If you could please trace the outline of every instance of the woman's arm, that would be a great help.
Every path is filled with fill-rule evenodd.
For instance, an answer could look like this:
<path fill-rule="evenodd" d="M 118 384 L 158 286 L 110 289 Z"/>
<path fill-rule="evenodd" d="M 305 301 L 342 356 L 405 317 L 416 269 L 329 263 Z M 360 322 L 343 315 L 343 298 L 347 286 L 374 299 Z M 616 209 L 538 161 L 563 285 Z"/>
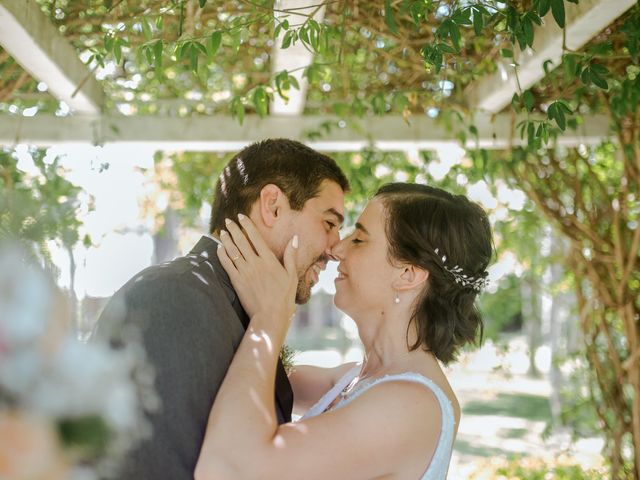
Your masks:
<path fill-rule="evenodd" d="M 275 412 L 273 388 L 277 358 L 291 318 L 296 279 L 292 245 L 285 252 L 285 270 L 261 241 L 253 238 L 253 225 L 242 223 L 256 249 L 255 254 L 236 225 L 228 226 L 239 251 L 224 238 L 225 249 L 218 254 L 236 288 L 249 285 L 266 296 L 251 321 L 213 405 L 195 474 L 196 480 L 288 479 L 373 478 L 411 467 L 418 476 L 435 449 L 440 427 L 438 403 L 434 396 L 422 386 L 405 382 L 390 382 L 374 387 L 346 406 L 302 422 L 278 426 Z M 231 261 L 240 251 L 243 256 L 237 263 Z"/>
<path fill-rule="evenodd" d="M 296 365 L 288 377 L 294 393 L 294 412 L 298 414 L 302 414 L 310 408 L 346 374 L 350 370 L 356 365 L 356 361 L 331 368 L 326 368 L 308 365 Z"/>

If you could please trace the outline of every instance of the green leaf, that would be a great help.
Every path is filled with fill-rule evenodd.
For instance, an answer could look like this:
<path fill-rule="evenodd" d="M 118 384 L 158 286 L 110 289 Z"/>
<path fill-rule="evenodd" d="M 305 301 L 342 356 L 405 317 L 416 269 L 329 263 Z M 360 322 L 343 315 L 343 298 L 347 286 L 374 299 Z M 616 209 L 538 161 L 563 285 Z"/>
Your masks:
<path fill-rule="evenodd" d="M 460 45 L 461 35 L 459 27 L 454 23 L 452 23 L 449 30 L 450 32 L 451 38 L 454 45 L 457 50 L 460 50 Z"/>
<path fill-rule="evenodd" d="M 453 47 L 445 43 L 439 43 L 435 46 L 443 53 L 455 54 L 458 53 Z"/>
<path fill-rule="evenodd" d="M 463 9 L 456 9 L 451 17 L 451 19 L 454 23 L 458 25 L 472 25 L 471 14 L 471 8 L 465 8 Z"/>
<path fill-rule="evenodd" d="M 538 14 L 542 17 L 546 15 L 550 9 L 551 7 L 551 0 L 539 0 L 538 5 Z"/>
<path fill-rule="evenodd" d="M 598 87 L 604 90 L 606 90 L 609 88 L 608 83 L 601 75 L 597 73 L 592 69 L 591 70 L 591 81 Z"/>
<path fill-rule="evenodd" d="M 349 105 L 341 102 L 337 102 L 332 105 L 332 109 L 335 115 L 339 116 L 340 117 L 347 117 L 349 113 L 350 108 Z"/>
<path fill-rule="evenodd" d="M 147 42 L 151 40 L 152 36 L 152 30 L 150 25 L 146 17 L 142 17 L 141 25 L 144 37 Z"/>
<path fill-rule="evenodd" d="M 533 46 L 534 34 L 533 24 L 531 20 L 527 17 L 524 18 L 522 24 L 525 37 L 525 41 L 526 45 Z"/>
<path fill-rule="evenodd" d="M 355 116 L 361 118 L 364 116 L 366 110 L 365 106 L 361 100 L 357 98 L 353 101 L 352 106 L 352 111 Z"/>
<path fill-rule="evenodd" d="M 241 98 L 239 96 L 235 96 L 231 101 L 230 106 L 231 113 L 233 118 L 237 119 L 241 126 L 242 125 L 245 117 L 245 108 Z"/>
<path fill-rule="evenodd" d="M 393 108 L 401 112 L 409 105 L 409 100 L 405 94 L 401 92 L 396 92 L 393 97 Z"/>
<path fill-rule="evenodd" d="M 592 71 L 600 75 L 607 75 L 609 74 L 609 70 L 604 66 L 600 64 L 591 64 L 591 67 Z"/>
<path fill-rule="evenodd" d="M 393 34 L 398 34 L 398 30 L 393 11 L 391 4 L 391 0 L 385 0 L 385 22 Z"/>
<path fill-rule="evenodd" d="M 531 112 L 535 104 L 535 99 L 533 94 L 530 90 L 526 90 L 523 95 L 523 100 L 527 111 Z"/>
<path fill-rule="evenodd" d="M 221 44 L 222 38 L 222 32 L 218 31 L 214 31 L 211 35 L 208 42 L 207 47 L 207 54 L 209 58 L 213 58 L 219 49 Z"/>
<path fill-rule="evenodd" d="M 551 0 L 551 8 L 553 16 L 556 22 L 560 28 L 565 28 L 565 15 L 564 0 Z"/>
<path fill-rule="evenodd" d="M 152 49 L 149 45 L 145 45 L 142 47 L 142 51 L 149 66 L 152 67 L 154 66 L 154 58 Z"/>
<path fill-rule="evenodd" d="M 282 43 L 281 48 L 284 49 L 288 48 L 291 44 L 294 37 L 295 31 L 293 30 L 288 30 L 284 36 Z"/>
<path fill-rule="evenodd" d="M 474 10 L 473 19 L 473 23 L 474 29 L 476 36 L 480 36 L 484 27 L 484 19 L 482 13 L 478 10 Z"/>
<path fill-rule="evenodd" d="M 511 104 L 514 109 L 518 109 L 518 108 L 520 101 L 520 95 L 519 97 L 518 93 L 514 93 L 511 100 Z"/>
<path fill-rule="evenodd" d="M 109 53 L 112 51 L 114 43 L 114 38 L 111 32 L 110 32 L 105 35 L 104 42 L 104 47 L 106 52 Z"/>
<path fill-rule="evenodd" d="M 549 126 L 546 122 L 541 124 L 542 128 L 542 137 L 545 144 L 547 144 L 549 141 Z"/>
<path fill-rule="evenodd" d="M 254 92 L 253 98 L 253 102 L 257 112 L 260 117 L 265 117 L 268 112 L 268 95 L 264 88 L 265 87 L 257 87 Z"/>
<path fill-rule="evenodd" d="M 528 143 L 532 146 L 535 142 L 535 126 L 533 122 L 529 122 L 527 126 L 527 135 Z"/>
<path fill-rule="evenodd" d="M 298 81 L 296 77 L 292 75 L 288 75 L 288 80 L 291 86 L 298 90 L 300 89 L 300 86 Z"/>
<path fill-rule="evenodd" d="M 155 23 L 156 27 L 158 30 L 162 30 L 163 24 L 163 18 L 162 16 L 158 16 L 156 19 Z"/>
<path fill-rule="evenodd" d="M 286 93 L 289 88 L 288 73 L 285 69 L 276 75 L 275 78 L 276 89 L 281 98 L 285 100 L 286 104 L 290 100 Z"/>
<path fill-rule="evenodd" d="M 200 8 L 204 8 L 205 5 L 207 0 L 199 0 L 199 4 Z"/>
<path fill-rule="evenodd" d="M 386 111 L 386 102 L 383 93 L 378 93 L 372 98 L 371 103 L 373 111 L 376 115 L 383 115 Z"/>
<path fill-rule="evenodd" d="M 572 114 L 573 112 L 569 104 L 564 100 L 558 100 L 556 103 L 558 104 L 559 108 L 568 114 Z"/>
<path fill-rule="evenodd" d="M 161 39 L 160 39 L 154 43 L 153 47 L 153 51 L 155 59 L 155 67 L 157 71 L 160 71 L 162 67 L 163 42 Z"/>
<path fill-rule="evenodd" d="M 501 48 L 501 55 L 506 58 L 513 58 L 514 55 L 512 50 L 503 48 L 502 50 Z"/>
<path fill-rule="evenodd" d="M 199 43 L 195 42 L 191 42 L 189 48 L 189 52 L 188 52 L 191 70 L 195 73 L 197 73 L 198 67 L 198 63 L 199 49 L 195 46 Z"/>
<path fill-rule="evenodd" d="M 116 64 L 120 64 L 122 57 L 121 40 L 117 38 L 116 39 L 114 43 L 113 50 L 113 51 L 116 62 Z"/>
<path fill-rule="evenodd" d="M 300 40 L 309 45 L 310 44 L 308 28 L 306 27 L 301 27 L 299 31 L 299 36 Z"/>
<path fill-rule="evenodd" d="M 547 115 L 550 121 L 554 119 L 560 130 L 564 131 L 566 128 L 566 122 L 565 113 L 563 109 L 562 103 L 559 101 L 554 101 L 549 107 L 547 111 Z"/>
<path fill-rule="evenodd" d="M 416 26 L 419 27 L 422 19 L 424 16 L 423 5 L 420 1 L 416 1 L 411 4 L 410 9 L 410 14 Z"/>

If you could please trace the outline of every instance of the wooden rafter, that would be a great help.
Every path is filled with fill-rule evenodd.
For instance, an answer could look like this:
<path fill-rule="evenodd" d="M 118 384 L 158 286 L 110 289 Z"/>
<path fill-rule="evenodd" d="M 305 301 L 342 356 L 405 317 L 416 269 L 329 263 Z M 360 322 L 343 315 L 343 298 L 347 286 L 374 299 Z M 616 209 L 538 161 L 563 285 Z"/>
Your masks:
<path fill-rule="evenodd" d="M 52 95 L 64 102 L 75 112 L 95 114 L 101 110 L 103 101 L 103 93 L 99 84 L 80 60 L 74 47 L 60 34 L 52 23 L 43 13 L 35 0 L 0 0 L 0 45 L 34 78 L 45 83 Z"/>
<path fill-rule="evenodd" d="M 549 13 L 544 19 L 543 25 L 535 28 L 533 49 L 515 52 L 515 60 L 519 64 L 517 79 L 513 66 L 505 66 L 495 74 L 477 81 L 467 87 L 466 92 L 470 107 L 493 113 L 499 112 L 510 103 L 514 93 L 518 92 L 518 80 L 522 89 L 526 90 L 545 76 L 543 65 L 549 59 L 557 67 L 563 54 L 563 33 Z M 580 0 L 578 5 L 565 2 L 566 10 L 566 48 L 570 50 L 578 50 L 615 20 L 636 4 L 637 0 Z"/>
<path fill-rule="evenodd" d="M 5 116 L 0 119 L 0 144 L 24 143 L 44 146 L 61 143 L 110 143 L 151 144 L 162 150 L 179 149 L 197 151 L 234 151 L 256 140 L 284 136 L 303 141 L 322 151 L 357 151 L 369 145 L 388 151 L 433 150 L 446 146 L 459 144 L 456 134 L 434 120 L 424 116 L 412 118 L 410 126 L 406 124 L 401 116 L 367 117 L 356 121 L 354 125 L 339 126 L 337 118 L 320 116 L 288 117 L 268 117 L 263 119 L 249 115 L 242 125 L 228 116 L 178 118 L 170 117 L 102 117 L 80 116 L 59 117 L 40 115 L 34 117 Z M 466 146 L 498 149 L 507 149 L 513 118 L 509 115 L 497 115 L 493 118 L 476 118 L 479 139 L 469 139 Z M 561 145 L 598 144 L 609 135 L 609 119 L 605 116 L 586 117 L 578 132 L 568 132 L 558 140 Z M 308 141 L 308 132 L 322 130 L 322 124 L 333 126 L 317 140 Z M 513 144 L 521 142 L 518 137 Z"/>

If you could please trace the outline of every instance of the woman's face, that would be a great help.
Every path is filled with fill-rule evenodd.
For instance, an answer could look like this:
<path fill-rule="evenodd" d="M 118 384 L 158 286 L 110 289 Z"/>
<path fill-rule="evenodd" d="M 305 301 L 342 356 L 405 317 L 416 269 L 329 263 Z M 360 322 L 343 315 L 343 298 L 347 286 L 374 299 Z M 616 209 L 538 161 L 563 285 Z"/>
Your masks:
<path fill-rule="evenodd" d="M 339 277 L 335 280 L 336 292 L 334 300 L 336 306 L 353 318 L 382 313 L 385 306 L 392 302 L 395 294 L 391 286 L 393 279 L 394 268 L 389 262 L 387 256 L 388 245 L 385 230 L 385 217 L 386 213 L 382 202 L 379 198 L 375 198 L 369 202 L 357 221 L 354 232 L 339 242 L 332 250 L 332 255 L 341 261 L 338 267 Z"/>

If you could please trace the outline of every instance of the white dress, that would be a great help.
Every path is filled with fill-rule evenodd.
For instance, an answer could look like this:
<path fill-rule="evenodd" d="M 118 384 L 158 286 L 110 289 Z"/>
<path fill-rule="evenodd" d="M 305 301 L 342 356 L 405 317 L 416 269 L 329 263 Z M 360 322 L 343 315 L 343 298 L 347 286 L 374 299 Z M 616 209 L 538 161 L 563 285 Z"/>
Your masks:
<path fill-rule="evenodd" d="M 419 383 L 431 390 L 438 400 L 441 411 L 442 423 L 440 436 L 433 456 L 420 480 L 445 480 L 449 466 L 453 445 L 455 425 L 455 416 L 453 407 L 450 400 L 440 388 L 431 380 L 419 374 L 410 372 L 400 374 L 388 375 L 374 379 L 361 381 L 330 409 L 336 409 L 346 405 L 364 392 L 378 384 L 391 381 L 407 381 Z M 316 416 L 324 412 L 348 385 L 353 381 L 360 371 L 362 365 L 357 365 L 348 372 L 312 407 L 306 413 L 301 419 L 302 420 Z"/>

